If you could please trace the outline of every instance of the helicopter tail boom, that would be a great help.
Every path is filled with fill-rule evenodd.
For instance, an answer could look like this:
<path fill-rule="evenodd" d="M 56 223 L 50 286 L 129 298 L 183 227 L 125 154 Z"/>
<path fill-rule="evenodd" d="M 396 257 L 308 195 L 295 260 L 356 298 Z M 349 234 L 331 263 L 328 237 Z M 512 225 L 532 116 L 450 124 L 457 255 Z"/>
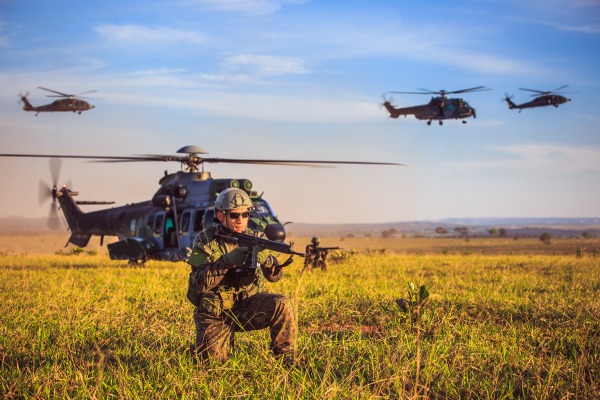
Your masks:
<path fill-rule="evenodd" d="M 506 103 L 507 102 L 509 109 L 512 109 L 517 108 L 517 105 L 511 100 L 509 96 L 506 96 L 505 99 Z"/>
<path fill-rule="evenodd" d="M 22 109 L 26 111 L 34 111 L 34 108 L 29 102 L 26 95 L 22 95 L 24 96 L 21 96 L 21 101 L 22 101 L 24 105 L 23 105 Z"/>
<path fill-rule="evenodd" d="M 389 113 L 391 115 L 388 117 L 396 119 L 401 115 L 402 115 L 400 111 L 392 106 L 390 102 L 388 101 L 384 101 L 383 105 Z"/>

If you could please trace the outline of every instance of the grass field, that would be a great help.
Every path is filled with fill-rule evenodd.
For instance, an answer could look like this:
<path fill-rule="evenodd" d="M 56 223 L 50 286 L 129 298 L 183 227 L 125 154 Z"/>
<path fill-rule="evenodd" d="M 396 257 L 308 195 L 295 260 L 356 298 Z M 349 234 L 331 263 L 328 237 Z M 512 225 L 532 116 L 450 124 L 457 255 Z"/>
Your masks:
<path fill-rule="evenodd" d="M 195 364 L 186 353 L 194 334 L 191 305 L 185 298 L 189 269 L 185 263 L 148 262 L 144 268 L 128 268 L 124 262 L 111 261 L 100 251 L 98 256 L 38 254 L 0 250 L 0 396 L 4 398 L 332 398 L 536 398 L 600 398 L 600 257 L 594 256 L 599 242 L 554 242 L 537 250 L 528 249 L 523 240 L 485 244 L 461 239 L 454 242 L 407 242 L 402 239 L 349 242 L 323 239 L 324 244 L 357 249 L 357 253 L 331 265 L 328 272 L 310 271 L 300 276 L 300 260 L 289 266 L 282 282 L 268 286 L 268 290 L 289 295 L 297 309 L 299 359 L 293 368 L 285 369 L 268 354 L 268 331 L 237 334 L 235 351 L 225 364 Z M 426 287 L 430 295 L 427 302 L 413 313 L 401 311 L 395 300 L 406 297 L 409 282 Z M 297 249 L 302 249 L 308 240 L 297 239 Z M 588 251 L 576 253 L 583 246 Z"/>

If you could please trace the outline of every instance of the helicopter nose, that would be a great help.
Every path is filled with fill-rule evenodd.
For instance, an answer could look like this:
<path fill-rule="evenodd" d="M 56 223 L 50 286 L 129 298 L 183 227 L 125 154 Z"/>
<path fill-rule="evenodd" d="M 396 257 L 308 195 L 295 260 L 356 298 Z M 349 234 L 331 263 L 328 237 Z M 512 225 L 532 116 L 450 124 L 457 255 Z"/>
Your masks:
<path fill-rule="evenodd" d="M 285 240 L 286 236 L 285 228 L 281 224 L 277 223 L 273 223 L 275 224 L 270 224 L 265 227 L 264 231 L 268 239 L 270 240 L 282 242 Z"/>

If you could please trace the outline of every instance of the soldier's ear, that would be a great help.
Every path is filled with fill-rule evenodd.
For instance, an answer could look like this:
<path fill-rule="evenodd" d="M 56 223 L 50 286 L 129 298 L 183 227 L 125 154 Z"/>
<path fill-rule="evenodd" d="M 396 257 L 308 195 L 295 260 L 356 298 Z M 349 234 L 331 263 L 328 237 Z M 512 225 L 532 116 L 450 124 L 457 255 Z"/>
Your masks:
<path fill-rule="evenodd" d="M 216 210 L 216 214 L 217 218 L 221 223 L 223 222 L 224 214 L 222 211 L 218 210 Z"/>

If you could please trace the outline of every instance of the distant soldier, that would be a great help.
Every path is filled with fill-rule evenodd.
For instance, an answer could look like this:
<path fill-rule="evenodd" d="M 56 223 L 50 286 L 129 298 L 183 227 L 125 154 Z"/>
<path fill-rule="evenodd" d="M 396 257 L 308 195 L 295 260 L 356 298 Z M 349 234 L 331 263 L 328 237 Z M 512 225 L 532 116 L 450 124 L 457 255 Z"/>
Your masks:
<path fill-rule="evenodd" d="M 326 272 L 328 266 L 327 261 L 329 251 L 335 249 L 339 249 L 339 247 L 320 247 L 320 242 L 318 237 L 314 237 L 311 239 L 311 243 L 306 246 L 306 255 L 304 264 L 302 272 L 315 268 L 319 268 Z"/>
<path fill-rule="evenodd" d="M 249 213 L 252 206 L 251 200 L 245 191 L 235 188 L 229 188 L 220 193 L 215 202 L 216 216 L 219 223 L 204 230 L 198 235 L 192 254 L 187 261 L 191 266 L 187 296 L 190 302 L 195 305 L 194 318 L 196 329 L 196 340 L 190 351 L 203 359 L 210 358 L 221 361 L 227 358 L 234 343 L 234 334 L 239 331 L 248 331 L 269 328 L 271 341 L 270 348 L 276 357 L 283 359 L 284 364 L 291 365 L 294 358 L 296 335 L 296 326 L 292 307 L 288 298 L 278 294 L 263 293 L 262 288 L 265 278 L 272 283 L 282 279 L 282 270 L 273 252 L 257 247 L 253 248 L 239 247 L 233 242 L 216 237 L 215 234 L 231 236 L 233 232 L 263 237 L 263 233 L 247 228 Z M 254 269 L 248 269 L 253 251 L 260 266 Z"/>

